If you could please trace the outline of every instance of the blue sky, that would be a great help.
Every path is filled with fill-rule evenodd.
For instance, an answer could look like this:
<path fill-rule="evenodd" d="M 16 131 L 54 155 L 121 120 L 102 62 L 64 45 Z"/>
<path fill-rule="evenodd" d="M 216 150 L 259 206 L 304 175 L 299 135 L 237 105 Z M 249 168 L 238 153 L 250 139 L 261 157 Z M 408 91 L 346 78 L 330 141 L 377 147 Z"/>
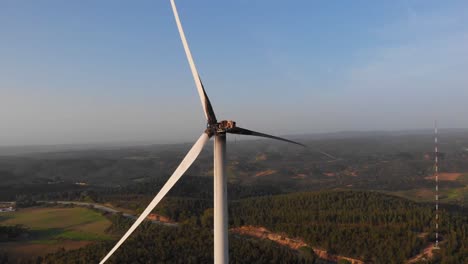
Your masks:
<path fill-rule="evenodd" d="M 442 127 L 467 127 L 468 106 L 468 1 L 292 1 L 243 0 L 237 1 L 177 0 L 179 13 L 199 71 L 219 119 L 234 119 L 241 126 L 277 135 L 329 132 L 347 130 L 392 130 L 429 128 L 436 117 Z M 2 129 L 0 145 L 83 143 L 132 141 L 165 142 L 189 141 L 198 137 L 204 126 L 204 117 L 175 24 L 169 1 L 6 1 L 0 3 L 0 119 Z"/>

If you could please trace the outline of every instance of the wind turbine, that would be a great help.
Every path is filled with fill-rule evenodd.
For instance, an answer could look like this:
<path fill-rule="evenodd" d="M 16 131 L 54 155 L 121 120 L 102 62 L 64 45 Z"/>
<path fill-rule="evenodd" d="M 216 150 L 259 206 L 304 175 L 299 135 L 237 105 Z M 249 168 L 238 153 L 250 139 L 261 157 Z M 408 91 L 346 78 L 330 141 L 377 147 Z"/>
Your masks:
<path fill-rule="evenodd" d="M 202 105 L 207 121 L 207 127 L 184 158 L 180 164 L 159 192 L 124 235 L 101 261 L 100 264 L 105 263 L 108 259 L 125 241 L 146 218 L 161 200 L 181 177 L 196 159 L 205 145 L 211 137 L 214 137 L 214 243 L 214 262 L 217 264 L 223 264 L 228 263 L 229 256 L 228 251 L 228 215 L 227 192 L 227 179 L 225 174 L 226 152 L 226 133 L 264 137 L 284 141 L 303 146 L 302 144 L 286 139 L 237 127 L 235 122 L 230 120 L 226 120 L 218 122 L 195 65 L 181 24 L 174 0 L 171 0 L 171 4 L 174 15 L 180 36 Z"/>

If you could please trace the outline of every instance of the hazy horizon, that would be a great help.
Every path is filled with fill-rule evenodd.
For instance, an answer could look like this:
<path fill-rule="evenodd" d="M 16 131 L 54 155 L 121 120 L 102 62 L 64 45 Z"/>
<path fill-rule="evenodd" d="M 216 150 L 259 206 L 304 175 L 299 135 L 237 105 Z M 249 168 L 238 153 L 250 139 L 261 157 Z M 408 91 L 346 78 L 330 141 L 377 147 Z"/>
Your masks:
<path fill-rule="evenodd" d="M 112 141 L 78 142 L 74 142 L 47 144 L 29 144 L 7 145 L 0 145 L 0 149 L 17 148 L 47 148 L 65 150 L 96 148 L 96 149 L 109 147 L 113 148 L 124 147 L 133 147 L 157 145 L 175 145 L 192 144 L 196 138 L 193 134 L 193 138 L 189 137 L 188 138 L 176 139 L 172 141 L 163 141 L 155 139 L 149 140 L 140 140 Z M 316 133 L 306 133 L 288 134 L 276 135 L 295 139 L 315 139 L 320 140 L 334 138 L 339 139 L 353 137 L 364 137 L 375 134 L 378 135 L 394 136 L 420 134 L 422 135 L 434 133 L 434 127 L 418 129 L 384 130 L 344 130 Z M 232 134 L 228 136 L 228 140 L 233 141 L 255 140 L 270 141 L 278 145 L 278 142 L 269 139 Z M 439 138 L 443 139 L 445 133 L 454 134 L 452 133 L 468 132 L 468 128 L 439 128 Z"/>
<path fill-rule="evenodd" d="M 349 2 L 320 2 L 298 1 L 294 5 L 280 1 L 242 1 L 233 2 L 177 1 L 179 12 L 199 71 L 219 120 L 230 119 L 237 121 L 239 126 L 275 135 L 310 134 L 347 131 L 391 131 L 429 129 L 436 118 L 441 128 L 468 128 L 466 100 L 468 96 L 468 3 L 464 1 L 439 2 L 435 1 Z M 111 1 L 83 1 L 77 2 L 45 1 L 12 1 L 3 4 L 0 13 L 0 33 L 5 41 L 0 43 L 0 146 L 15 146 L 73 144 L 95 144 L 110 142 L 154 142 L 158 144 L 194 141 L 205 128 L 204 117 L 168 1 L 150 1 L 118 3 Z"/>

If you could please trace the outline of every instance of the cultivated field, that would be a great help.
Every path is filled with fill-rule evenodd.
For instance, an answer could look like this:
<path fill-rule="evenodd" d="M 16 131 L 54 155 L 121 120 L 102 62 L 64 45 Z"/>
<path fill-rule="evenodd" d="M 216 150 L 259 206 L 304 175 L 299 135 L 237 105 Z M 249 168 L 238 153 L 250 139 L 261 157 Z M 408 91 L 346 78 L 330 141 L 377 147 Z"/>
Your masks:
<path fill-rule="evenodd" d="M 19 258 L 23 255 L 32 256 L 37 256 L 56 251 L 61 248 L 70 249 L 75 249 L 96 241 L 101 241 L 111 239 L 111 236 L 104 232 L 112 223 L 99 213 L 86 208 L 76 207 L 74 208 L 29 208 L 20 210 L 16 212 L 4 213 L 0 214 L 0 225 L 15 225 L 19 224 L 29 228 L 28 234 L 23 237 L 18 241 L 1 243 L 1 248 L 9 253 L 11 257 Z"/>
<path fill-rule="evenodd" d="M 459 187 L 439 187 L 439 201 L 442 203 L 457 203 L 466 201 L 468 194 L 468 173 L 439 173 L 439 181 L 442 182 L 444 181 L 457 182 L 465 186 Z M 432 202 L 435 200 L 435 180 L 434 176 L 429 176 L 424 178 L 433 181 L 433 188 L 418 188 L 400 191 L 386 192 L 391 194 L 415 201 L 420 202 Z"/>

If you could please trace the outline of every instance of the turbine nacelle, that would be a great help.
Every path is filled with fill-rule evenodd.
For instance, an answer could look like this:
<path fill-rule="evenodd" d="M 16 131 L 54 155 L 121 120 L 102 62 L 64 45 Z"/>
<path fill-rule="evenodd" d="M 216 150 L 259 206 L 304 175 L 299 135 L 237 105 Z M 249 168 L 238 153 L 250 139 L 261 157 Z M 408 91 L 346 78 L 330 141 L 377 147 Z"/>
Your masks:
<path fill-rule="evenodd" d="M 212 124 L 208 124 L 208 126 L 205 132 L 211 137 L 211 136 L 219 134 L 224 134 L 232 129 L 236 128 L 236 122 L 231 120 L 224 120 L 217 123 Z"/>

